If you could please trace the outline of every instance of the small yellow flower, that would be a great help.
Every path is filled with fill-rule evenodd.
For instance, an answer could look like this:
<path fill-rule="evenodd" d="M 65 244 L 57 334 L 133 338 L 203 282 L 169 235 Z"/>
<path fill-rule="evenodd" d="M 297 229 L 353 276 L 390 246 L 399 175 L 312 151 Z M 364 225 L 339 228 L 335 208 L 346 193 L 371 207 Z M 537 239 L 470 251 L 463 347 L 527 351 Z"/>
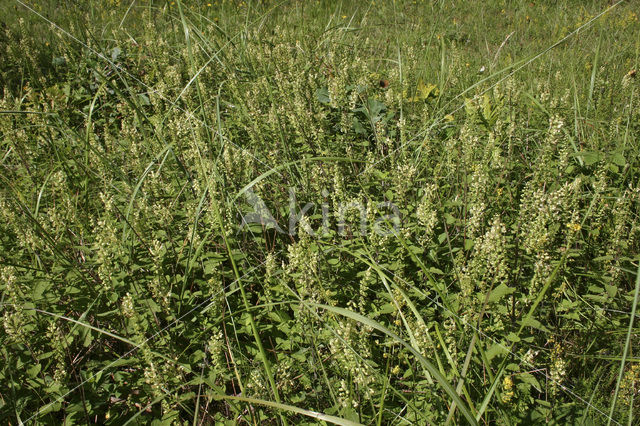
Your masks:
<path fill-rule="evenodd" d="M 513 381 L 511 377 L 512 376 L 505 376 L 502 383 L 503 387 L 502 402 L 506 403 L 510 402 L 514 395 L 513 386 Z"/>
<path fill-rule="evenodd" d="M 581 224 L 577 223 L 568 223 L 566 227 L 575 232 L 577 232 L 581 230 Z"/>
<path fill-rule="evenodd" d="M 511 377 L 512 376 L 506 376 L 503 381 L 503 387 L 507 390 L 511 389 L 513 386 L 513 381 Z"/>

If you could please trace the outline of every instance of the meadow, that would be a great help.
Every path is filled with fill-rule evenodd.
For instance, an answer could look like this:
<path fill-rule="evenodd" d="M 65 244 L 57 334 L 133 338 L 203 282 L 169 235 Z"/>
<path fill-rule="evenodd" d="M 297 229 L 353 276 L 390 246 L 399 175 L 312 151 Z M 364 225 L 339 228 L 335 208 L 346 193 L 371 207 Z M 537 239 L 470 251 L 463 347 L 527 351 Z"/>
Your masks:
<path fill-rule="evenodd" d="M 637 424 L 640 413 L 640 331 L 636 304 L 640 298 L 640 22 L 638 2 L 629 1 L 289 0 L 138 0 L 66 1 L 0 0 L 0 187 L 0 424 L 57 424 L 251 425 Z"/>

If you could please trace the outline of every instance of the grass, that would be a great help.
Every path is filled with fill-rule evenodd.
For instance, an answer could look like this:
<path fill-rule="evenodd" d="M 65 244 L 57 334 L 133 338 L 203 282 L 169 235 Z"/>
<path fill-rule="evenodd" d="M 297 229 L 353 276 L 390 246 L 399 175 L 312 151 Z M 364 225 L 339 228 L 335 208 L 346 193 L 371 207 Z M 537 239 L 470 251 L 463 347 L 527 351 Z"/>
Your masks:
<path fill-rule="evenodd" d="M 640 236 L 638 170 L 640 21 L 632 2 L 581 2 L 335 1 L 109 1 L 66 4 L 0 0 L 12 17 L 0 21 L 0 300 L 1 308 L 0 419 L 7 424 L 511 424 L 635 424 L 639 385 L 637 309 Z"/>

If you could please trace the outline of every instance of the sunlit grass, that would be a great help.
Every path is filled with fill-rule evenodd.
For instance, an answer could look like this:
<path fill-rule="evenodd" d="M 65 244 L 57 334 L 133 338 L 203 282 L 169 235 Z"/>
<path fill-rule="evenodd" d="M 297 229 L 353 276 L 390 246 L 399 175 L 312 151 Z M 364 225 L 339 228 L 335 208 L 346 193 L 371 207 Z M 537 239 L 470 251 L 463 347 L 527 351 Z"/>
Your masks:
<path fill-rule="evenodd" d="M 638 410 L 637 320 L 639 224 L 638 174 L 640 22 L 631 2 L 541 2 L 325 1 L 86 2 L 61 7 L 55 2 L 0 1 L 12 16 L 0 24 L 0 287 L 2 294 L 0 418 L 9 423 L 212 424 L 216 423 L 287 424 L 322 422 L 341 424 L 578 423 L 632 423 Z"/>

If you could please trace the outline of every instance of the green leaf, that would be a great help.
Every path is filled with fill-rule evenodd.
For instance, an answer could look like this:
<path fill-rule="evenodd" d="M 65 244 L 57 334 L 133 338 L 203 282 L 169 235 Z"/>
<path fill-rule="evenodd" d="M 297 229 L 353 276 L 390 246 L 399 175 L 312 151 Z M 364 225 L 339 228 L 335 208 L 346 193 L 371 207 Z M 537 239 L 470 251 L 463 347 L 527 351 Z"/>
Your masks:
<path fill-rule="evenodd" d="M 515 289 L 507 286 L 506 284 L 502 283 L 499 285 L 491 291 L 488 301 L 491 302 L 496 302 L 503 298 L 505 296 L 511 294 L 515 291 Z"/>
<path fill-rule="evenodd" d="M 547 333 L 551 331 L 546 327 L 539 321 L 531 317 L 528 317 L 521 321 L 521 326 L 525 327 L 529 327 L 543 331 Z"/>
<path fill-rule="evenodd" d="M 601 155 L 599 152 L 593 151 L 581 151 L 581 156 L 584 161 L 585 165 L 589 166 L 594 164 L 600 161 L 601 159 Z"/>
<path fill-rule="evenodd" d="M 627 163 L 625 158 L 623 154 L 619 152 L 615 152 L 611 157 L 611 161 L 615 164 L 622 167 Z"/>
<path fill-rule="evenodd" d="M 518 375 L 518 377 L 521 381 L 528 384 L 532 386 L 539 392 L 543 389 L 542 388 L 538 380 L 532 374 L 528 373 L 522 373 Z"/>
<path fill-rule="evenodd" d="M 485 353 L 488 360 L 489 361 L 490 361 L 497 356 L 501 355 L 506 354 L 508 353 L 508 349 L 502 344 L 500 343 L 496 343 L 489 348 Z"/>
<path fill-rule="evenodd" d="M 331 102 L 328 89 L 329 88 L 323 87 L 321 88 L 316 89 L 316 97 L 319 102 L 326 105 L 330 105 Z"/>
<path fill-rule="evenodd" d="M 517 343 L 518 342 L 521 340 L 516 333 L 512 332 L 510 332 L 506 337 L 509 341 Z"/>
<path fill-rule="evenodd" d="M 452 224 L 456 221 L 455 217 L 454 217 L 450 214 L 449 213 L 445 213 L 444 216 L 447 224 Z"/>
<path fill-rule="evenodd" d="M 34 378 L 38 375 L 41 370 L 42 366 L 39 362 L 38 364 L 34 365 L 26 370 L 28 376 L 32 378 Z"/>
<path fill-rule="evenodd" d="M 147 95 L 145 94 L 138 94 L 138 99 L 140 104 L 146 106 L 150 106 L 151 104 L 151 103 Z"/>
<path fill-rule="evenodd" d="M 53 282 L 49 280 L 40 280 L 38 281 L 37 281 L 33 288 L 33 293 L 32 291 L 33 299 L 36 301 L 42 298 L 44 292 L 50 288 L 51 288 Z"/>

